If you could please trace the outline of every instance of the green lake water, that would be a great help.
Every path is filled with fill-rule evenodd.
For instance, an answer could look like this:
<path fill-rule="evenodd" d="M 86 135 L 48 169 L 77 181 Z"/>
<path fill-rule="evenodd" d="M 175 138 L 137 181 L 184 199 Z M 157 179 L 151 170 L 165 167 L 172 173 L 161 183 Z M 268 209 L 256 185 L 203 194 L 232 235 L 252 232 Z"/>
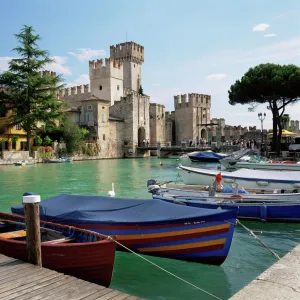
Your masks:
<path fill-rule="evenodd" d="M 23 192 L 30 191 L 40 194 L 43 199 L 63 193 L 68 193 L 90 195 L 106 195 L 111 188 L 111 182 L 115 184 L 116 197 L 151 198 L 146 189 L 146 181 L 151 178 L 163 181 L 175 180 L 178 173 L 176 169 L 178 162 L 175 158 L 162 160 L 163 166 L 159 164 L 160 160 L 154 157 L 147 159 L 127 159 L 88 161 L 59 164 L 39 164 L 32 166 L 19 167 L 11 166 L 0 166 L 0 211 L 10 212 L 10 207 L 21 203 Z M 169 271 L 186 280 L 217 296 L 222 299 L 227 299 L 247 284 L 277 260 L 241 227 L 236 227 L 232 244 L 228 258 L 221 266 L 213 266 L 161 258 L 147 256 L 147 258 Z M 135 255 L 129 253 L 117 252 L 116 256 L 114 272 L 111 288 L 147 299 L 167 299 L 171 300 L 180 299 L 215 299 L 210 296 L 165 273 L 161 270 L 151 265 Z M 268 231 L 278 231 L 290 234 L 259 234 L 260 238 L 278 254 L 283 256 L 300 242 L 300 226 L 296 224 L 264 224 L 257 222 L 242 222 L 252 229 Z"/>

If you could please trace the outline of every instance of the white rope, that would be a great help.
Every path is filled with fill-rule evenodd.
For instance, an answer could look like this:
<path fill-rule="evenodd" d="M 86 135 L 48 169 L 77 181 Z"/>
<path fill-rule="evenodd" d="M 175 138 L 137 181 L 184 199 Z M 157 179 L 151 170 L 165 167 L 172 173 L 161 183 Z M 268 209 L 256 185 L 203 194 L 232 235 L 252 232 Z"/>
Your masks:
<path fill-rule="evenodd" d="M 240 225 L 247 231 L 257 240 L 268 250 L 279 260 L 281 258 L 271 249 L 260 239 L 253 233 L 253 231 L 248 228 L 244 225 L 237 219 L 237 223 Z"/>
<path fill-rule="evenodd" d="M 108 236 L 108 238 L 127 250 L 141 258 L 151 264 L 167 273 L 180 280 L 203 292 L 218 300 L 222 300 L 222 299 L 212 294 L 197 286 L 185 280 L 178 276 L 163 268 L 158 265 L 147 259 L 146 258 L 130 249 L 116 240 L 115 241 L 112 237 Z"/>

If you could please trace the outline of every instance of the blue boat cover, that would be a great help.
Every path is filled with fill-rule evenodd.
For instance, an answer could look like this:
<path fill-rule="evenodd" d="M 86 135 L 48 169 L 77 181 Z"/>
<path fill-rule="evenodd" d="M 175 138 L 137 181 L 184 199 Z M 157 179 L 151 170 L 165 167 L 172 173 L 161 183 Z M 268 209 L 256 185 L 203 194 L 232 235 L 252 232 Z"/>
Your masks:
<path fill-rule="evenodd" d="M 215 153 L 215 152 L 206 151 L 204 152 L 193 152 L 188 154 L 189 157 L 194 159 L 205 160 L 215 160 L 224 159 L 222 158 L 227 157 L 227 155 L 223 155 Z"/>
<path fill-rule="evenodd" d="M 178 221 L 193 220 L 224 220 L 236 217 L 238 211 L 232 210 L 222 210 L 198 209 L 169 203 L 157 200 L 149 199 L 142 200 L 138 199 L 115 198 L 100 196 L 86 196 L 78 195 L 62 194 L 55 197 L 45 200 L 40 203 L 40 218 L 43 220 L 65 224 L 125 224 L 170 223 Z M 11 207 L 12 213 L 19 214 L 24 214 L 23 205 Z"/>

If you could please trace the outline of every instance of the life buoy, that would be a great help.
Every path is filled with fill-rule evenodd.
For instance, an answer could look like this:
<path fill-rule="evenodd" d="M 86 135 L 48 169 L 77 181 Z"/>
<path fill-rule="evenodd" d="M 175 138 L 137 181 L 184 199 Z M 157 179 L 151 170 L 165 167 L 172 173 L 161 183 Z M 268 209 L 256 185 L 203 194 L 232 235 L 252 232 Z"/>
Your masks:
<path fill-rule="evenodd" d="M 242 199 L 244 198 L 240 195 L 238 194 L 234 194 L 230 197 L 233 198 L 237 198 Z"/>

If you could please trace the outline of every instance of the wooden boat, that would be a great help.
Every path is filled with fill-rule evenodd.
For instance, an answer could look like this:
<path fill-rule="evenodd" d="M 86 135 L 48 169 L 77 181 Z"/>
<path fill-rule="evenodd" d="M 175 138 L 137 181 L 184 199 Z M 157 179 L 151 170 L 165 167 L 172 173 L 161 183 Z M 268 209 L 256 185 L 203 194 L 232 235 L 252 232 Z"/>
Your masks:
<path fill-rule="evenodd" d="M 34 163 L 34 162 L 26 160 L 20 160 L 22 161 L 18 161 L 13 164 L 16 166 L 20 166 L 33 165 Z"/>
<path fill-rule="evenodd" d="M 174 184 L 170 187 L 166 186 L 152 185 L 148 186 L 148 191 L 152 194 L 174 199 L 187 198 L 191 199 L 196 198 L 208 198 L 208 197 L 212 200 L 217 200 L 221 198 L 230 199 L 233 195 L 240 194 L 244 199 L 249 200 L 262 200 L 260 201 L 268 200 L 291 201 L 300 201 L 300 193 L 297 192 L 293 193 L 281 193 L 281 190 L 276 190 L 271 193 L 266 193 L 262 194 L 256 193 L 251 193 L 243 189 L 239 189 L 232 188 L 228 186 L 220 192 L 216 193 L 214 197 L 209 197 L 209 191 L 206 189 L 198 189 L 198 190 L 190 188 L 190 186 L 185 187 L 182 185 L 178 185 Z M 229 190 L 228 193 L 224 191 Z"/>
<path fill-rule="evenodd" d="M 51 159 L 44 159 L 44 163 L 61 163 L 72 162 L 72 158 L 55 158 Z"/>
<path fill-rule="evenodd" d="M 72 276 L 108 287 L 110 284 L 112 277 L 116 245 L 113 241 L 109 239 L 104 235 L 86 230 L 64 225 L 41 221 L 41 239 L 42 263 L 43 267 L 58 271 Z M 19 215 L 13 215 L 5 213 L 0 213 L 0 253 L 20 260 L 27 261 L 26 239 L 25 218 Z"/>
<path fill-rule="evenodd" d="M 287 189 L 271 189 L 265 188 L 262 186 L 258 188 L 247 188 L 247 192 L 251 193 L 253 196 L 253 194 L 262 195 L 271 195 L 279 193 L 284 194 L 295 194 L 293 193 L 299 194 L 300 190 L 299 188 Z M 209 186 L 207 185 L 193 185 L 174 183 L 169 182 L 167 183 L 158 183 L 162 186 L 160 187 L 168 188 L 186 190 L 194 191 L 198 192 L 205 191 L 207 192 L 209 190 Z M 243 189 L 245 188 L 239 185 L 239 189 Z M 216 195 L 220 194 L 217 191 Z"/>
<path fill-rule="evenodd" d="M 220 211 L 208 209 L 195 210 L 189 207 L 179 207 L 169 203 L 148 199 L 144 200 L 136 199 L 113 198 L 100 196 L 87 196 L 63 194 L 40 202 L 40 215 L 41 219 L 72 225 L 109 235 L 113 235 L 118 241 L 133 251 L 145 254 L 183 260 L 219 265 L 223 263 L 227 256 L 230 248 L 237 214 L 237 210 L 224 210 Z M 12 207 L 12 213 L 23 214 L 23 206 Z"/>
<path fill-rule="evenodd" d="M 271 190 L 280 189 L 296 189 L 300 188 L 300 172 L 295 172 L 283 171 L 281 172 L 275 171 L 257 170 L 245 169 L 240 169 L 232 172 L 222 171 L 221 173 L 223 180 L 222 182 L 226 185 L 231 185 L 236 182 L 237 182 L 246 189 L 273 189 Z M 201 185 L 208 185 L 212 184 L 216 176 L 221 171 L 215 170 L 203 169 L 179 165 L 181 172 L 182 177 L 185 184 L 194 185 L 192 184 Z"/>
<path fill-rule="evenodd" d="M 240 195 L 234 195 L 239 197 L 234 197 L 230 199 L 226 198 L 213 199 L 204 197 L 196 199 L 181 198 L 173 199 L 172 198 L 159 195 L 153 195 L 153 199 L 166 201 L 166 202 L 200 208 L 216 209 L 220 210 L 225 209 L 225 210 L 232 209 L 238 209 L 238 219 L 268 222 L 300 222 L 300 202 L 285 201 L 285 202 L 274 200 L 266 200 L 260 201 L 259 199 L 255 200 L 249 200 Z"/>
<path fill-rule="evenodd" d="M 219 160 L 224 158 L 228 156 L 227 155 L 210 151 L 195 151 L 197 152 L 192 152 L 187 154 L 191 161 L 196 162 L 219 162 Z"/>

